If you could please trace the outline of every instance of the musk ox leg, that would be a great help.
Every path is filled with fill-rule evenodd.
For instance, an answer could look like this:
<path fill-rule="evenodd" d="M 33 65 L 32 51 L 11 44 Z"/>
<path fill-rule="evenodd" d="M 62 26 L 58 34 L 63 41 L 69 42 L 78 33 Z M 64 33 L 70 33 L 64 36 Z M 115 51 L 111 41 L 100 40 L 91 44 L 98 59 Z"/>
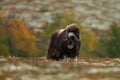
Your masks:
<path fill-rule="evenodd" d="M 47 59 L 51 59 L 53 50 L 53 48 L 49 48 L 47 55 Z"/>
<path fill-rule="evenodd" d="M 54 48 L 50 48 L 47 55 L 47 59 L 57 60 L 58 61 L 60 59 L 62 59 L 62 56 L 58 50 Z"/>
<path fill-rule="evenodd" d="M 74 61 L 78 61 L 78 58 L 77 55 L 74 59 Z"/>
<path fill-rule="evenodd" d="M 71 59 L 66 56 L 64 56 L 64 61 L 66 62 L 71 61 L 69 60 Z"/>

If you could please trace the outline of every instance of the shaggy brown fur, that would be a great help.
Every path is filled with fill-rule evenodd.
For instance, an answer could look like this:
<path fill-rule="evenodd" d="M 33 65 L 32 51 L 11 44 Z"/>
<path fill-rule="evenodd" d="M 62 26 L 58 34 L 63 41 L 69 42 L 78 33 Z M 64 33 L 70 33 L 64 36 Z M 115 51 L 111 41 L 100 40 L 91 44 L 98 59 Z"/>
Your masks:
<path fill-rule="evenodd" d="M 71 24 L 66 27 L 66 28 L 58 30 L 52 34 L 52 36 L 50 42 L 48 51 L 47 55 L 47 59 L 51 59 L 56 60 L 63 59 L 64 57 L 73 58 L 77 57 L 79 55 L 80 45 L 81 47 L 80 33 L 79 29 L 76 24 Z"/>

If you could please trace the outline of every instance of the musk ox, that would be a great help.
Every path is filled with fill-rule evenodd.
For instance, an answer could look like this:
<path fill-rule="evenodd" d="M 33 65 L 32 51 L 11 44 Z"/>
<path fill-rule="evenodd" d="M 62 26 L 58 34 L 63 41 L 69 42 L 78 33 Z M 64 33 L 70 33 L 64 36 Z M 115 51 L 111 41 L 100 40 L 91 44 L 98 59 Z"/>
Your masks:
<path fill-rule="evenodd" d="M 58 30 L 52 34 L 49 46 L 47 55 L 47 59 L 57 60 L 67 58 L 71 58 L 76 60 L 77 62 L 77 57 L 79 54 L 80 47 L 81 45 L 80 34 L 79 27 L 78 29 L 77 24 L 71 24 L 66 27 L 66 28 Z"/>

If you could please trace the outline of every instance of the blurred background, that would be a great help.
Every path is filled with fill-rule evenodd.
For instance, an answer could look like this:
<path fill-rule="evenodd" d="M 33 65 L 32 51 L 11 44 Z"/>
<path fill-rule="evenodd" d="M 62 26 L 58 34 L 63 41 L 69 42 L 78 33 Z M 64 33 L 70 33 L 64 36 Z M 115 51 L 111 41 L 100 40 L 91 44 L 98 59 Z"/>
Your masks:
<path fill-rule="evenodd" d="M 120 0 L 0 0 L 0 56 L 9 56 L 30 57 L 36 57 L 45 56 L 47 52 L 48 47 L 50 38 L 52 34 L 54 31 L 65 27 L 69 24 L 73 23 L 77 23 L 81 32 L 82 46 L 80 52 L 80 57 L 112 57 L 112 58 L 116 57 L 120 57 L 120 5 Z"/>

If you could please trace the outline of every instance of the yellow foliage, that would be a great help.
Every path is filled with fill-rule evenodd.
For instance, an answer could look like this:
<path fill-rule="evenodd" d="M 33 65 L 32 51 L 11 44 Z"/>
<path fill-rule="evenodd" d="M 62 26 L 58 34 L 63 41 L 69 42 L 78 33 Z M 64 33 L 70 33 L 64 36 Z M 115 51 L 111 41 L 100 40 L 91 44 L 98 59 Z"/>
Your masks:
<path fill-rule="evenodd" d="M 91 29 L 91 28 L 86 27 L 82 27 L 81 29 L 81 33 L 82 45 L 80 53 L 80 55 L 85 56 L 91 56 L 92 55 L 91 52 L 95 51 L 98 45 L 98 41 L 95 35 L 95 34 Z"/>
<path fill-rule="evenodd" d="M 23 20 L 24 19 L 18 18 L 20 19 L 6 18 L 0 18 L 1 22 L 2 21 L 0 25 L 2 29 L 1 31 L 0 29 L 0 33 L 4 33 L 2 32 L 5 31 L 7 36 L 9 35 L 10 36 L 12 45 L 18 49 L 19 50 L 25 52 L 29 50 L 29 48 L 34 47 L 36 46 L 35 39 L 36 39 L 35 35 L 32 34 L 29 29 L 28 26 L 26 26 Z"/>

